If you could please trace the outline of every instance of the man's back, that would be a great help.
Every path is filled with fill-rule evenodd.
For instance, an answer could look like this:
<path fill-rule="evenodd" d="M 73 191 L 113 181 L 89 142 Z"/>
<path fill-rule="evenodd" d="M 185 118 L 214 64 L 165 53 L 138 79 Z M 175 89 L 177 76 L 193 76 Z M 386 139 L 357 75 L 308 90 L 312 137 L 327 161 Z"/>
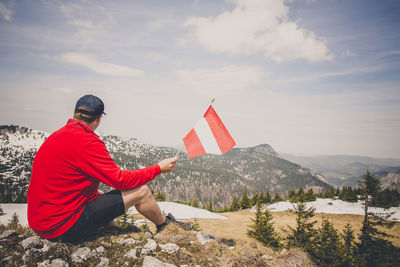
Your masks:
<path fill-rule="evenodd" d="M 97 197 L 97 192 L 99 181 L 87 176 L 87 171 L 83 169 L 88 160 L 87 155 L 87 147 L 97 143 L 101 146 L 102 141 L 84 124 L 75 120 L 69 120 L 66 126 L 52 134 L 43 144 L 37 153 L 33 164 L 32 171 L 31 181 L 28 192 L 28 218 L 30 226 L 40 234 L 46 237 L 51 238 L 58 235 L 63 232 L 75 223 L 87 202 Z"/>

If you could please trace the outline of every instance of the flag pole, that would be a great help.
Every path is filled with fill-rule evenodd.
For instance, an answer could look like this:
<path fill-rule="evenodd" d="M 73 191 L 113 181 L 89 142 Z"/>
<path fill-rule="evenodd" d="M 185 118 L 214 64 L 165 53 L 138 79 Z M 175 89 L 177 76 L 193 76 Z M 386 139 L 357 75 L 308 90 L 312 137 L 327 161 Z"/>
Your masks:
<path fill-rule="evenodd" d="M 180 153 L 184 147 L 184 144 L 183 144 L 178 151 L 175 156 L 176 157 L 178 157 Z M 210 105 L 213 104 L 214 100 L 215 102 L 215 97 L 213 97 L 211 101 Z"/>

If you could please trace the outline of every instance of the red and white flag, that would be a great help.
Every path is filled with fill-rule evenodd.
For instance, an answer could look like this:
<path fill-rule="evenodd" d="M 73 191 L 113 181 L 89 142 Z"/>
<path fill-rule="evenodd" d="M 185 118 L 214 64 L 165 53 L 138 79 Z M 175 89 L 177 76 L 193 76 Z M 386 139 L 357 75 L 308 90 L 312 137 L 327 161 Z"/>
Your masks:
<path fill-rule="evenodd" d="M 184 144 L 186 148 L 188 154 L 190 158 L 193 158 L 202 155 L 206 153 L 217 154 L 224 154 L 236 145 L 235 141 L 233 139 L 217 114 L 211 104 L 203 117 L 187 135 L 183 139 Z"/>

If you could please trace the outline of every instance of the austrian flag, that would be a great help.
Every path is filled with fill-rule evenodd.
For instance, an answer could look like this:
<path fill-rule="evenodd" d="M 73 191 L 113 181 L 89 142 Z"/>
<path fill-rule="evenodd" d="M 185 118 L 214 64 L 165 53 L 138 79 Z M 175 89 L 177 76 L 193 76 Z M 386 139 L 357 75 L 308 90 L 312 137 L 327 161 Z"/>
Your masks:
<path fill-rule="evenodd" d="M 217 114 L 211 104 L 203 117 L 187 135 L 183 139 L 184 144 L 186 148 L 188 154 L 190 158 L 193 158 L 202 155 L 206 153 L 219 154 L 224 154 L 236 145 L 235 141 L 233 139 Z"/>

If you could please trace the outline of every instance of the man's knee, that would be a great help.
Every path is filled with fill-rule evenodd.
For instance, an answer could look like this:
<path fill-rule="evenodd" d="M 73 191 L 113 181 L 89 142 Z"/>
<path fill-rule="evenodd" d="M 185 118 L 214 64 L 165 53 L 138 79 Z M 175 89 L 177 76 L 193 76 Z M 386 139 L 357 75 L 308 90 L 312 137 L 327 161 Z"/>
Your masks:
<path fill-rule="evenodd" d="M 128 190 L 126 190 L 121 192 L 125 207 L 125 209 L 127 209 L 132 206 L 139 204 L 142 201 L 152 196 L 152 194 L 150 190 L 147 185 L 145 185 Z"/>

